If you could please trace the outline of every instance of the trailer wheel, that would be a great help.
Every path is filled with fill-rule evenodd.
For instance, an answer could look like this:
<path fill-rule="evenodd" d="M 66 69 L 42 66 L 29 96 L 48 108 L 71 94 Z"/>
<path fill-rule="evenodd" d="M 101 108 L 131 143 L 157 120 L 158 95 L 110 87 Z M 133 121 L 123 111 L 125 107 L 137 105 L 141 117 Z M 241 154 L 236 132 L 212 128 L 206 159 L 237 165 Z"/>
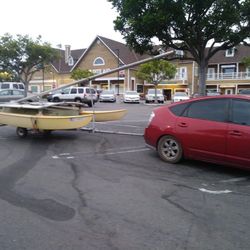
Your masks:
<path fill-rule="evenodd" d="M 42 131 L 43 135 L 43 136 L 47 137 L 51 135 L 52 131 L 53 130 L 44 130 Z"/>
<path fill-rule="evenodd" d="M 16 132 L 17 135 L 21 138 L 23 138 L 27 136 L 28 132 L 29 131 L 25 128 L 17 127 Z"/>

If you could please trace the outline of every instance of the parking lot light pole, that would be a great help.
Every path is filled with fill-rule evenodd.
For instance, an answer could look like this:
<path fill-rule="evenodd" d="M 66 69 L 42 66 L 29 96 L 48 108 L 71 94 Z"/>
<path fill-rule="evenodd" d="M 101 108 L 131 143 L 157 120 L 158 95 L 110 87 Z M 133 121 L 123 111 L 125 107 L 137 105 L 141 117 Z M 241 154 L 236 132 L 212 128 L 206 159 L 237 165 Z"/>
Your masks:
<path fill-rule="evenodd" d="M 118 49 L 116 49 L 117 53 L 117 58 L 118 62 L 117 60 L 118 65 L 117 65 L 119 69 L 120 66 L 120 50 Z M 119 70 L 117 72 L 117 84 L 118 82 L 117 94 L 119 97 L 119 79 L 120 81 L 119 76 Z"/>
<path fill-rule="evenodd" d="M 153 76 L 153 82 L 155 89 L 155 93 L 154 102 L 157 103 L 157 91 L 158 77 L 156 73 L 154 73 Z"/>

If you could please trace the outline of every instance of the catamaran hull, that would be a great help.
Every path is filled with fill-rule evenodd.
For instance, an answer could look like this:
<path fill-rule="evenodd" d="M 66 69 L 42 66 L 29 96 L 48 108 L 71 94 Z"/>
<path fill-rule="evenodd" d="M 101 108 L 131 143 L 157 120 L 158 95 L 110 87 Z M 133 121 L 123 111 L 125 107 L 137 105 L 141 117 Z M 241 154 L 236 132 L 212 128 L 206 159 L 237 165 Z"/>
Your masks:
<path fill-rule="evenodd" d="M 12 126 L 30 129 L 41 130 L 60 130 L 75 129 L 83 127 L 89 124 L 92 120 L 93 116 L 90 114 L 86 115 L 68 116 L 56 116 L 34 115 L 28 115 L 9 113 L 0 112 L 0 124 L 4 124 Z"/>
<path fill-rule="evenodd" d="M 81 114 L 88 115 L 93 115 L 95 122 L 99 122 L 112 121 L 119 120 L 123 118 L 127 113 L 127 110 L 125 109 L 120 109 L 122 110 L 117 110 L 99 111 L 87 111 L 85 110 L 81 111 Z"/>

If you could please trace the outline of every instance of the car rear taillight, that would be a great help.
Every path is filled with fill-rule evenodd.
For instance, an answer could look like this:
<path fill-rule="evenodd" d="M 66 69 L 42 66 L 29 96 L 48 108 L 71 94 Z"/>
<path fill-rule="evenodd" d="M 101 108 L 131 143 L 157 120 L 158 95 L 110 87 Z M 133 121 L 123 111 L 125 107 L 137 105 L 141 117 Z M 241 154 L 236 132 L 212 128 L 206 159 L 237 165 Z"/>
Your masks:
<path fill-rule="evenodd" d="M 147 126 L 148 127 L 155 116 L 155 113 L 153 112 L 151 112 Z"/>

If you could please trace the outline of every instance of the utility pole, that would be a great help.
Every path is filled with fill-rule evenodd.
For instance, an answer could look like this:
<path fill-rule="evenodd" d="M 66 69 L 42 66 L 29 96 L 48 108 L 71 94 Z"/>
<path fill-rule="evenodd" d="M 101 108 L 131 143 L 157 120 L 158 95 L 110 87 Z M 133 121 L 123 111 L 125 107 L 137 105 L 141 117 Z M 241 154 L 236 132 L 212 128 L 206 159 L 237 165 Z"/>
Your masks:
<path fill-rule="evenodd" d="M 120 58 L 119 53 L 120 53 L 119 49 L 115 49 L 117 50 L 118 66 L 118 69 L 120 66 Z M 117 94 L 119 97 L 119 70 L 117 72 L 117 79 L 118 85 Z"/>

